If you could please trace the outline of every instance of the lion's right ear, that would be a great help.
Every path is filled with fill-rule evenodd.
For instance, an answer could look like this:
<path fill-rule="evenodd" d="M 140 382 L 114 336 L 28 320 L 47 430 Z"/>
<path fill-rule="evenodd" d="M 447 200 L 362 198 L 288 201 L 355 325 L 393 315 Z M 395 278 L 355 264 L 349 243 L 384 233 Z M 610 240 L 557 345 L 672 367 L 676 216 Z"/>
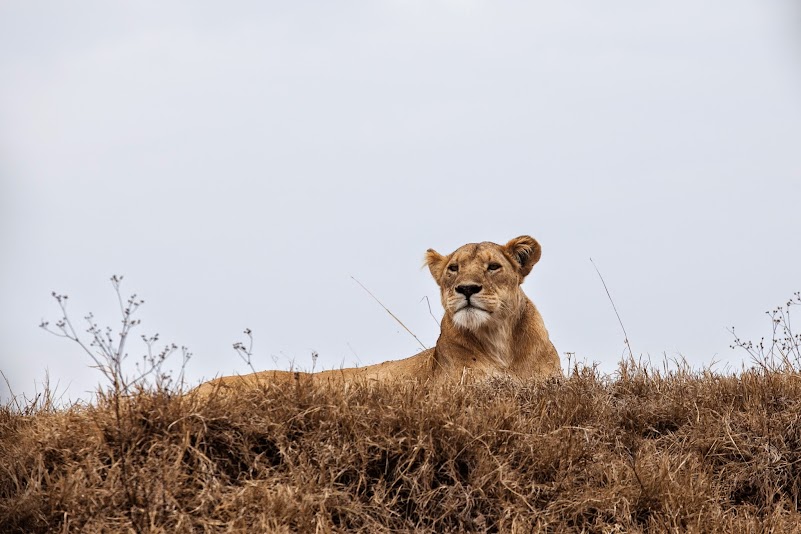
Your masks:
<path fill-rule="evenodd" d="M 433 277 L 438 283 L 445 267 L 447 261 L 447 257 L 443 256 L 434 250 L 432 249 L 428 249 L 425 258 L 425 263 L 428 267 Z"/>

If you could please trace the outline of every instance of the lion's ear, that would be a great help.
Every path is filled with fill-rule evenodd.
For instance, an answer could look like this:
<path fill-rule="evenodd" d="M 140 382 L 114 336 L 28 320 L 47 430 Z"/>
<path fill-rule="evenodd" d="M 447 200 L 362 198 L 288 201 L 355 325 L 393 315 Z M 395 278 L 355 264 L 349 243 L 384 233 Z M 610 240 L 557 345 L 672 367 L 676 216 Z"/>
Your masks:
<path fill-rule="evenodd" d="M 517 263 L 521 277 L 527 276 L 531 271 L 533 267 L 539 260 L 541 256 L 541 246 L 535 239 L 529 236 L 520 236 L 509 241 L 503 248 Z"/>
<path fill-rule="evenodd" d="M 425 263 L 428 267 L 434 279 L 439 283 L 439 281 L 446 263 L 447 259 L 446 257 L 441 255 L 433 249 L 428 249 L 425 258 Z"/>

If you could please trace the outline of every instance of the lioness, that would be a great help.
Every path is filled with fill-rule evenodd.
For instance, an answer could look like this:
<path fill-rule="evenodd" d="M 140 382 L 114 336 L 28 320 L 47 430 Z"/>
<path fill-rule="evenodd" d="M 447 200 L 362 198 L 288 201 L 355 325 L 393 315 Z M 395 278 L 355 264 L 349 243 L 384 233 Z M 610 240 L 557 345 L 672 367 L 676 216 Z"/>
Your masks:
<path fill-rule="evenodd" d="M 562 375 L 558 353 L 549 338 L 541 316 L 535 306 L 523 292 L 520 285 L 541 257 L 541 247 L 533 237 L 519 236 L 502 246 L 491 242 L 464 245 L 446 257 L 431 249 L 426 252 L 425 262 L 440 287 L 441 299 L 445 312 L 436 346 L 405 359 L 362 367 L 325 371 L 313 374 L 287 371 L 267 371 L 239 376 L 221 377 L 202 384 L 196 390 L 198 394 L 205 395 L 217 391 L 233 391 L 260 384 L 285 383 L 308 379 L 318 382 L 328 382 L 409 379 L 423 381 L 461 381 L 503 376 L 519 379 L 540 379 Z"/>

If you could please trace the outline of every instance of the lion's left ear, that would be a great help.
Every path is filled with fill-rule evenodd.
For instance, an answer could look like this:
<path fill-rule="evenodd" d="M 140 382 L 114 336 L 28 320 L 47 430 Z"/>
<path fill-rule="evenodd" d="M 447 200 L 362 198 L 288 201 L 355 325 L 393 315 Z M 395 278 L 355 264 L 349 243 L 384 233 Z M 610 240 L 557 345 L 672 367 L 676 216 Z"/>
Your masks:
<path fill-rule="evenodd" d="M 541 246 L 534 238 L 524 235 L 511 240 L 503 247 L 510 257 L 514 259 L 519 267 L 519 274 L 524 278 L 530 273 L 533 267 L 539 260 L 541 256 Z"/>

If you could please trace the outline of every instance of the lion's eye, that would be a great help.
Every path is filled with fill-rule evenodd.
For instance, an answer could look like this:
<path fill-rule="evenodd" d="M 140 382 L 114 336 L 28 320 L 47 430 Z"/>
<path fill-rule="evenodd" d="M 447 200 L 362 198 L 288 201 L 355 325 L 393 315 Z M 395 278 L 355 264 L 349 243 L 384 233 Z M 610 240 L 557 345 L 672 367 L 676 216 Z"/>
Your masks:
<path fill-rule="evenodd" d="M 457 272 L 459 268 L 457 264 L 452 264 L 448 266 L 448 270 L 452 272 Z"/>
<path fill-rule="evenodd" d="M 495 262 L 491 263 L 487 267 L 489 271 L 495 271 L 501 268 L 501 265 L 498 263 L 493 263 Z"/>

